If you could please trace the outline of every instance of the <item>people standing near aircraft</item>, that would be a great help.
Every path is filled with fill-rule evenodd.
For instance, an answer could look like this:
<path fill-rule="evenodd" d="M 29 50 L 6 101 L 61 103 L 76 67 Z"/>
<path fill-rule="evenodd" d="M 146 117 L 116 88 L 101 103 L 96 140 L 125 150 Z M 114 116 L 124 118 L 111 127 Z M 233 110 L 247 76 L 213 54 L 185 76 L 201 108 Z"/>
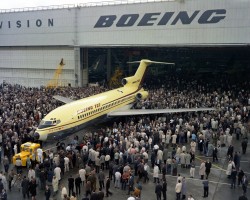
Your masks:
<path fill-rule="evenodd" d="M 181 180 L 178 180 L 178 181 L 175 187 L 176 196 L 176 200 L 181 200 L 181 193 L 182 185 Z"/>
<path fill-rule="evenodd" d="M 40 186 L 42 190 L 45 190 L 46 184 L 46 177 L 43 167 L 40 172 L 40 176 L 39 174 L 40 178 L 39 176 L 40 182 Z"/>
<path fill-rule="evenodd" d="M 248 182 L 249 182 L 247 177 L 246 174 L 243 176 L 242 182 L 242 186 L 243 194 L 246 194 L 247 192 Z"/>
<path fill-rule="evenodd" d="M 167 200 L 167 182 L 165 178 L 163 179 L 162 190 L 163 196 L 163 200 Z"/>
<path fill-rule="evenodd" d="M 38 161 L 39 163 L 43 163 L 43 150 L 40 148 L 38 148 L 37 151 Z"/>
<path fill-rule="evenodd" d="M 231 174 L 231 189 L 235 189 L 236 182 L 237 172 L 235 168 L 233 168 Z"/>
<path fill-rule="evenodd" d="M 95 159 L 95 165 L 96 173 L 98 174 L 100 170 L 101 165 L 99 156 L 98 155 Z"/>
<path fill-rule="evenodd" d="M 33 200 L 37 199 L 36 198 L 37 192 L 36 190 L 37 186 L 35 178 L 34 178 L 30 181 L 29 186 L 29 191 L 31 195 L 32 199 Z"/>
<path fill-rule="evenodd" d="M 154 183 L 158 182 L 159 184 L 159 169 L 158 165 L 155 165 L 153 171 L 153 173 Z"/>
<path fill-rule="evenodd" d="M 82 183 L 82 186 L 84 186 L 84 183 L 86 179 L 86 170 L 82 167 L 79 171 L 79 175 L 81 179 Z"/>
<path fill-rule="evenodd" d="M 109 169 L 110 159 L 110 155 L 108 154 L 106 154 L 105 159 L 105 165 L 107 171 Z"/>
<path fill-rule="evenodd" d="M 157 183 L 155 187 L 155 192 L 157 200 L 161 200 L 161 194 L 163 189 L 161 184 L 158 182 Z"/>
<path fill-rule="evenodd" d="M 243 176 L 244 178 L 244 173 L 242 169 L 240 169 L 238 173 L 238 185 L 239 187 L 241 183 L 242 185 Z"/>
<path fill-rule="evenodd" d="M 47 185 L 46 184 L 45 195 L 46 200 L 49 200 L 51 195 L 51 191 L 49 186 Z"/>
<path fill-rule="evenodd" d="M 202 183 L 203 185 L 204 193 L 203 197 L 208 197 L 209 191 L 209 183 L 207 179 L 205 179 Z"/>
<path fill-rule="evenodd" d="M 29 183 L 30 185 L 29 180 L 25 177 L 27 176 L 24 176 L 22 181 L 21 184 L 22 190 L 22 194 L 24 199 L 25 199 L 27 194 L 28 199 L 30 195 L 29 194 Z"/>
<path fill-rule="evenodd" d="M 176 141 L 177 143 L 176 139 L 177 141 L 177 136 L 175 132 L 171 137 L 172 141 L 172 147 L 176 147 Z"/>
<path fill-rule="evenodd" d="M 8 173 L 10 163 L 8 157 L 6 156 L 5 155 L 2 162 L 4 167 L 5 173 Z M 0 151 L 0 153 L 1 153 L 1 152 Z"/>
<path fill-rule="evenodd" d="M 109 177 L 107 177 L 106 184 L 105 189 L 106 187 L 106 197 L 109 197 L 109 195 L 113 195 L 113 193 L 109 191 L 110 187 L 110 181 Z"/>
<path fill-rule="evenodd" d="M 181 168 L 185 168 L 185 158 L 186 154 L 187 153 L 184 152 L 180 153 L 180 160 Z"/>
<path fill-rule="evenodd" d="M 68 157 L 66 155 L 64 158 L 64 172 L 68 172 L 69 170 L 69 163 L 70 161 Z"/>
<path fill-rule="evenodd" d="M 216 162 L 214 161 L 218 162 L 218 158 L 217 153 L 218 155 L 218 150 L 216 146 L 213 148 L 212 156 L 213 154 L 213 162 Z"/>
<path fill-rule="evenodd" d="M 182 199 L 186 199 L 187 187 L 186 180 L 184 176 L 182 179 L 182 183 L 181 181 L 182 185 L 181 191 L 182 197 Z"/>
<path fill-rule="evenodd" d="M 178 171 L 177 173 L 178 167 L 178 165 L 175 159 L 173 157 L 171 165 L 172 170 L 172 174 L 173 176 L 177 176 Z"/>
<path fill-rule="evenodd" d="M 101 191 L 104 187 L 105 175 L 102 169 L 101 168 L 99 175 L 98 173 L 98 177 L 100 189 Z"/>
<path fill-rule="evenodd" d="M 244 138 L 241 144 L 242 148 L 242 153 L 245 154 L 246 154 L 246 151 L 248 142 L 247 138 Z"/>
<path fill-rule="evenodd" d="M 76 179 L 75 177 L 75 185 L 76 191 L 75 189 L 76 193 L 75 191 L 76 195 L 80 195 L 81 193 L 81 185 L 82 181 L 80 175 L 78 175 Z"/>
<path fill-rule="evenodd" d="M 68 194 L 69 198 L 74 191 L 74 183 L 75 181 L 73 177 L 72 176 L 71 174 L 70 177 L 68 179 L 68 188 L 69 196 Z"/>
<path fill-rule="evenodd" d="M 230 160 L 228 164 L 226 174 L 229 179 L 231 178 L 232 168 L 233 170 L 233 164 L 231 160 Z"/>
<path fill-rule="evenodd" d="M 205 169 L 206 167 L 205 171 L 206 175 L 206 179 L 208 179 L 208 175 L 209 176 L 212 165 L 209 159 L 207 159 L 207 161 L 205 163 Z"/>
<path fill-rule="evenodd" d="M 55 196 L 57 194 L 59 186 L 59 181 L 56 176 L 53 176 L 52 183 L 53 192 L 53 196 Z"/>
<path fill-rule="evenodd" d="M 229 160 L 233 158 L 234 148 L 231 144 L 228 148 L 227 155 Z"/>
<path fill-rule="evenodd" d="M 185 155 L 185 168 L 190 168 L 191 159 L 191 155 L 190 152 L 187 152 Z"/>
<path fill-rule="evenodd" d="M 35 170 L 30 167 L 28 173 L 28 177 L 29 181 L 31 181 L 33 177 L 34 179 L 36 177 L 36 173 Z"/>
<path fill-rule="evenodd" d="M 195 174 L 195 162 L 193 162 L 195 161 L 191 162 L 190 174 L 190 178 L 194 178 Z"/>
<path fill-rule="evenodd" d="M 54 173 L 56 177 L 58 180 L 59 182 L 61 179 L 61 169 L 58 165 L 54 170 Z"/>
<path fill-rule="evenodd" d="M 203 180 L 204 178 L 206 167 L 205 166 L 205 162 L 203 161 L 202 160 L 200 167 L 199 172 L 199 176 L 200 174 L 201 178 L 199 178 Z"/>
<path fill-rule="evenodd" d="M 65 200 L 65 196 L 66 198 L 68 195 L 66 187 L 63 185 L 61 187 L 61 200 Z"/>

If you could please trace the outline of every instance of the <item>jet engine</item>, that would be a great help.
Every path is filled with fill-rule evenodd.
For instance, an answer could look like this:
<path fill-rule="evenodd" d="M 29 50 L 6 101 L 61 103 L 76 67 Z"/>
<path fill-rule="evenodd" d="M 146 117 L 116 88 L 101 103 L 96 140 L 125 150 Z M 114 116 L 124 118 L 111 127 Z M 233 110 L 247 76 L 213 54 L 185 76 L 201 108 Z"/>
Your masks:
<path fill-rule="evenodd" d="M 142 91 L 136 94 L 136 99 L 139 100 L 143 100 L 147 98 L 148 96 L 148 92 L 146 91 Z"/>
<path fill-rule="evenodd" d="M 133 82 L 133 77 L 126 77 L 128 78 L 123 78 L 122 81 L 122 85 L 124 86 L 128 84 Z"/>

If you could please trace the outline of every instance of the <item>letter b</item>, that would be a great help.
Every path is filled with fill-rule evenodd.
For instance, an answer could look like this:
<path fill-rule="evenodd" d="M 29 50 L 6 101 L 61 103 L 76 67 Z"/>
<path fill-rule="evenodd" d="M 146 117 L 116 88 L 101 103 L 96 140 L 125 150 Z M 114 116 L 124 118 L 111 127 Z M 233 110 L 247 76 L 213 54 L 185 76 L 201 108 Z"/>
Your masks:
<path fill-rule="evenodd" d="M 116 18 L 116 15 L 109 15 L 105 16 L 101 16 L 95 25 L 94 28 L 100 28 L 107 27 L 111 27 L 113 23 Z"/>

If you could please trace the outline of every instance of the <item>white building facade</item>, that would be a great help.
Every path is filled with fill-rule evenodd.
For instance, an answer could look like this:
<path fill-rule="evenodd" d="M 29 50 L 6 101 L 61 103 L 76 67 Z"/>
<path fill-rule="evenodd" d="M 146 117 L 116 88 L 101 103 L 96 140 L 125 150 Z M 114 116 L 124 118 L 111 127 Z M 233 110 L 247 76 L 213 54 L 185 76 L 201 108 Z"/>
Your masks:
<path fill-rule="evenodd" d="M 27 86 L 40 86 L 45 85 L 51 79 L 56 68 L 63 57 L 65 64 L 61 78 L 65 85 L 80 86 L 87 84 L 88 80 L 87 75 L 87 67 L 82 67 L 88 65 L 87 58 L 87 49 L 95 47 L 111 48 L 120 47 L 174 47 L 178 46 L 182 47 L 193 46 L 245 46 L 250 44 L 250 24 L 249 19 L 250 1 L 244 0 L 179 0 L 177 1 L 166 1 L 142 3 L 134 3 L 114 5 L 84 6 L 71 6 L 54 9 L 48 8 L 44 10 L 35 9 L 31 11 L 21 10 L 15 12 L 12 10 L 8 11 L 2 10 L 0 14 L 0 82 L 6 81 L 8 83 L 19 84 Z"/>

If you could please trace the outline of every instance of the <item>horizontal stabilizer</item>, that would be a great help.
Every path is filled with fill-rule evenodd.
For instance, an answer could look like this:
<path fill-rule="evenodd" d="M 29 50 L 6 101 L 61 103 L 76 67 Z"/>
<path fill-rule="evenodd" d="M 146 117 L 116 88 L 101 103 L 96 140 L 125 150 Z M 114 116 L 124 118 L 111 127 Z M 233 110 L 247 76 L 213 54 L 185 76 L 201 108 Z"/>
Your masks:
<path fill-rule="evenodd" d="M 69 103 L 73 102 L 75 100 L 73 100 L 69 98 L 64 97 L 59 95 L 55 95 L 54 97 L 53 95 L 53 98 L 66 104 Z"/>
<path fill-rule="evenodd" d="M 121 116 L 138 115 L 142 115 L 159 114 L 175 113 L 190 112 L 197 112 L 206 111 L 210 111 L 217 110 L 214 108 L 182 108 L 180 109 L 137 109 L 129 110 L 115 111 L 108 113 L 108 116 Z"/>

